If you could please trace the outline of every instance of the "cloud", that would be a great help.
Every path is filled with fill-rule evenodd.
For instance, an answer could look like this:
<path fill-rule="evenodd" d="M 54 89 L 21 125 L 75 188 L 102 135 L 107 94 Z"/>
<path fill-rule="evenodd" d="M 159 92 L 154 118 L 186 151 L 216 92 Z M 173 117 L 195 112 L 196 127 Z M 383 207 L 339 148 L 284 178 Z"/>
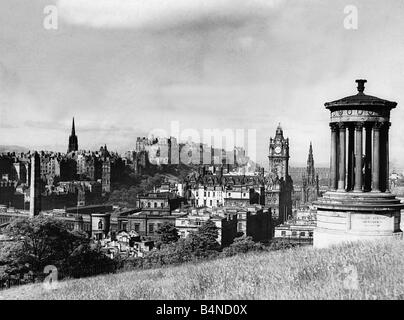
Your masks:
<path fill-rule="evenodd" d="M 57 4 L 59 16 L 64 22 L 75 25 L 82 25 L 94 28 L 121 28 L 154 29 L 161 30 L 186 25 L 193 25 L 205 21 L 212 25 L 225 23 L 230 24 L 239 23 L 246 18 L 253 17 L 265 16 L 265 11 L 278 7 L 278 5 L 286 0 L 118 0 L 86 0 L 85 2 L 81 0 L 58 0 Z"/>

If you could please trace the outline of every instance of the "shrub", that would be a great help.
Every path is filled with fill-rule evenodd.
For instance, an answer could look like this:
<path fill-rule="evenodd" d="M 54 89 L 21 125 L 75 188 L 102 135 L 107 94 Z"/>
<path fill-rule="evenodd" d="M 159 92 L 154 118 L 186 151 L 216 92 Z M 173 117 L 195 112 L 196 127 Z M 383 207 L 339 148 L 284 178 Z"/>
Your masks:
<path fill-rule="evenodd" d="M 242 253 L 246 253 L 252 251 L 260 251 L 265 250 L 265 248 L 261 243 L 257 243 L 253 241 L 252 237 L 248 236 L 240 236 L 242 237 L 235 238 L 232 244 L 228 247 L 223 250 L 223 254 L 226 256 L 231 256 Z"/>

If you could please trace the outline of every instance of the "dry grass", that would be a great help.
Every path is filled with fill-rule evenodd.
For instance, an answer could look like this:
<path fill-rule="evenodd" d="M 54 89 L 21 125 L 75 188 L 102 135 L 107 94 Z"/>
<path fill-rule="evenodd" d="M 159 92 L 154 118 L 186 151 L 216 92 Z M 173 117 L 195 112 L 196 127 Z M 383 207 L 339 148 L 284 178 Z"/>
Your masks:
<path fill-rule="evenodd" d="M 301 248 L 267 253 L 254 253 L 195 264 L 188 264 L 176 267 L 131 272 L 60 282 L 60 287 L 55 290 L 47 290 L 41 285 L 31 285 L 0 292 L 0 299 L 170 299 L 174 300 L 189 299 L 404 299 L 404 241 L 394 241 L 390 242 L 375 242 L 348 244 L 328 249 Z M 348 269 L 357 270 L 357 277 L 349 281 Z"/>

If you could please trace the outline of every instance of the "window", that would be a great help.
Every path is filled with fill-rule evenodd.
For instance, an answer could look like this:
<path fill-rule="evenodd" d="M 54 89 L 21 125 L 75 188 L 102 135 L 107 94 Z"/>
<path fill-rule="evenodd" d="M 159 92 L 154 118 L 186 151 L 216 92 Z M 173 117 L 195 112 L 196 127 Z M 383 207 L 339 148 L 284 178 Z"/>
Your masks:
<path fill-rule="evenodd" d="M 140 224 L 139 223 L 135 223 L 134 226 L 134 228 L 135 232 L 139 232 L 140 230 Z"/>
<path fill-rule="evenodd" d="M 158 203 L 154 202 L 154 208 L 157 208 L 157 204 Z"/>
<path fill-rule="evenodd" d="M 208 192 L 208 197 L 210 197 L 210 192 Z"/>
<path fill-rule="evenodd" d="M 161 223 L 157 223 L 157 229 L 160 229 L 162 224 Z"/>
<path fill-rule="evenodd" d="M 125 232 L 127 229 L 127 222 L 122 222 L 122 228 Z"/>
<path fill-rule="evenodd" d="M 215 197 L 215 192 L 212 192 L 212 197 Z"/>
<path fill-rule="evenodd" d="M 185 222 L 185 220 L 181 220 L 181 225 L 185 225 L 186 220 Z"/>
<path fill-rule="evenodd" d="M 196 193 L 196 197 L 198 197 L 198 190 Z"/>
<path fill-rule="evenodd" d="M 238 223 L 238 231 L 241 231 L 243 228 L 243 224 L 242 223 Z"/>
<path fill-rule="evenodd" d="M 309 237 L 313 237 L 313 232 L 309 232 Z"/>
<path fill-rule="evenodd" d="M 246 193 L 243 193 L 243 197 L 247 196 L 246 195 Z"/>
<path fill-rule="evenodd" d="M 210 200 L 210 206 L 212 206 L 212 200 Z"/>
<path fill-rule="evenodd" d="M 204 197 L 206 197 L 206 190 L 204 193 Z"/>
<path fill-rule="evenodd" d="M 293 237 L 297 236 L 297 232 L 295 231 L 293 231 L 292 234 L 292 236 L 295 236 Z"/>
<path fill-rule="evenodd" d="M 206 206 L 207 202 L 205 198 L 204 202 L 204 206 Z"/>
<path fill-rule="evenodd" d="M 231 193 L 228 193 L 229 198 L 231 195 Z"/>
<path fill-rule="evenodd" d="M 164 208 L 164 203 L 161 203 L 161 208 Z"/>
<path fill-rule="evenodd" d="M 149 233 L 154 233 L 154 225 L 155 224 L 151 223 L 149 225 Z"/>
<path fill-rule="evenodd" d="M 281 231 L 281 235 L 284 236 L 286 236 L 286 231 Z"/>
<path fill-rule="evenodd" d="M 151 206 L 151 203 L 149 201 L 147 205 L 150 209 Z"/>
<path fill-rule="evenodd" d="M 300 232 L 300 236 L 304 237 L 305 236 L 305 232 Z"/>

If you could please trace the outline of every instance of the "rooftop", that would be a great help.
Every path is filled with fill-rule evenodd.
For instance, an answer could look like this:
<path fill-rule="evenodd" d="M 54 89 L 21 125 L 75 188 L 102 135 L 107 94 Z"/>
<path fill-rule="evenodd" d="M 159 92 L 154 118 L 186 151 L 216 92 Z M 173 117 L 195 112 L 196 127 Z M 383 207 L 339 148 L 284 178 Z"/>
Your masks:
<path fill-rule="evenodd" d="M 343 107 L 358 107 L 369 106 L 381 108 L 391 109 L 396 107 L 397 103 L 392 101 L 387 100 L 376 97 L 375 96 L 367 95 L 363 93 L 365 88 L 364 85 L 367 81 L 367 80 L 361 79 L 355 80 L 358 84 L 357 88 L 359 92 L 355 95 L 348 96 L 337 100 L 325 103 L 326 108 L 331 110 L 336 109 Z"/>

